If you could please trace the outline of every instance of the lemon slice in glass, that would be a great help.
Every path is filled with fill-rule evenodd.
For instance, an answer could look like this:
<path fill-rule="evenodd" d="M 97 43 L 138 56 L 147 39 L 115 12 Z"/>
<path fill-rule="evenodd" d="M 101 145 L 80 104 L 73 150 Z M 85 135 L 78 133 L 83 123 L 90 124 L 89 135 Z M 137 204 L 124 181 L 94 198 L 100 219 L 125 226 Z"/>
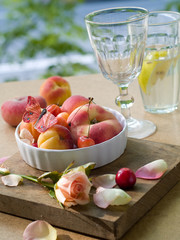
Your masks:
<path fill-rule="evenodd" d="M 167 50 L 161 50 L 159 51 L 155 50 L 157 51 L 152 51 L 148 53 L 143 62 L 143 64 L 141 72 L 138 78 L 139 84 L 142 90 L 145 94 L 148 94 L 149 93 L 152 86 L 155 85 L 158 79 L 163 79 L 167 73 L 170 67 L 172 60 L 168 59 L 164 59 L 168 56 Z"/>

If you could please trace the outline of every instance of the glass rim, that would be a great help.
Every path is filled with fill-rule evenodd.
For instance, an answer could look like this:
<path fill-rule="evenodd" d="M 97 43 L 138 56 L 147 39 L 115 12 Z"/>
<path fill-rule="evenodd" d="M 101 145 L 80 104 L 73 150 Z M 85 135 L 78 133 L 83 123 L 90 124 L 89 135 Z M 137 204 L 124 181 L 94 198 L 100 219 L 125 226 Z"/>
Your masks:
<path fill-rule="evenodd" d="M 149 20 L 151 16 L 151 14 L 164 14 L 162 13 L 167 14 L 171 15 L 170 14 L 178 16 L 178 18 L 174 20 L 160 23 L 155 23 L 149 24 L 148 22 L 148 26 L 160 26 L 167 25 L 180 21 L 180 13 L 175 11 L 153 11 L 149 12 Z"/>
<path fill-rule="evenodd" d="M 142 20 L 147 16 L 149 15 L 149 11 L 147 9 L 140 7 L 114 7 L 112 8 L 107 8 L 95 11 L 94 11 L 90 13 L 85 16 L 85 22 L 88 23 L 99 25 L 103 25 L 107 26 L 105 25 L 120 24 L 125 24 L 135 22 Z M 89 20 L 90 17 L 94 15 L 94 16 L 99 14 L 99 13 L 112 11 L 113 10 L 125 10 L 127 9 L 132 9 L 142 11 L 143 14 L 137 18 L 135 19 L 123 21 L 107 22 L 101 22 Z"/>

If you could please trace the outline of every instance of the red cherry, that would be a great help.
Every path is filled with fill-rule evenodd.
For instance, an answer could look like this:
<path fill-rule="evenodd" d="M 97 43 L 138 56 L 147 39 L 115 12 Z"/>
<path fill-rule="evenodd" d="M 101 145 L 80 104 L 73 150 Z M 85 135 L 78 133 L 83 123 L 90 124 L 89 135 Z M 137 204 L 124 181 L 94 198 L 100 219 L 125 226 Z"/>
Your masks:
<path fill-rule="evenodd" d="M 116 182 L 121 189 L 126 189 L 132 187 L 133 187 L 136 182 L 136 178 L 135 174 L 131 169 L 127 168 L 121 168 L 117 173 L 115 178 Z"/>
<path fill-rule="evenodd" d="M 95 145 L 95 143 L 93 139 L 85 136 L 80 136 L 78 139 L 78 140 L 77 144 L 78 148 L 82 148 L 91 146 Z"/>
<path fill-rule="evenodd" d="M 37 143 L 32 143 L 33 148 L 34 147 L 38 147 Z"/>

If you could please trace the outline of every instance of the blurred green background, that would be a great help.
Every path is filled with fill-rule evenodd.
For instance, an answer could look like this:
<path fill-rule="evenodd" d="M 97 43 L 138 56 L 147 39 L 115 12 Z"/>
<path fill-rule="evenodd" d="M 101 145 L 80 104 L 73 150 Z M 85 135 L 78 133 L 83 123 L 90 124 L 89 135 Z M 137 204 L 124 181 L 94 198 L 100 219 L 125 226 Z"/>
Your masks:
<path fill-rule="evenodd" d="M 156 7 L 157 1 L 153 0 L 145 1 L 147 0 L 107 1 L 102 1 L 64 0 L 1 0 L 1 5 L 4 10 L 4 24 L 1 16 L 0 43 L 0 71 L 1 81 L 25 80 L 37 78 L 45 78 L 54 75 L 66 76 L 93 73 L 98 71 L 89 42 L 87 33 L 84 22 L 84 16 L 91 10 L 89 6 L 94 10 L 109 6 L 123 6 L 125 2 L 129 5 L 146 7 L 148 1 L 153 8 L 147 10 L 171 10 L 180 11 L 180 1 L 174 1 L 164 0 L 158 1 L 159 5 Z M 21 78 L 13 74 L 13 69 L 18 69 L 23 70 L 24 67 L 26 70 Z M 9 74 L 3 74 L 3 71 L 7 73 L 9 68 Z"/>

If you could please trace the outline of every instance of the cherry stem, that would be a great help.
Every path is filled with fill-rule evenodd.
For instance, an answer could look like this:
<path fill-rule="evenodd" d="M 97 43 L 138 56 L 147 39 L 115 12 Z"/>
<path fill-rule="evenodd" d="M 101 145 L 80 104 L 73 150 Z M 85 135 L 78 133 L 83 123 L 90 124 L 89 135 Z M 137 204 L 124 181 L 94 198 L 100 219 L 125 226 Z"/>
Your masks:
<path fill-rule="evenodd" d="M 91 103 L 92 101 L 93 103 L 93 97 L 89 97 L 89 99 L 88 97 L 89 101 L 88 105 L 89 103 L 88 108 L 88 113 L 89 123 L 88 136 L 89 137 L 90 124 L 89 111 L 89 107 Z M 80 110 L 82 107 L 86 105 L 85 103 L 84 105 L 80 106 L 76 112 L 71 120 L 72 121 L 76 115 Z M 71 122 L 67 125 L 71 126 Z"/>
<path fill-rule="evenodd" d="M 88 111 L 88 117 L 89 121 L 88 132 L 88 136 L 87 136 L 89 139 L 90 126 L 90 121 L 89 112 L 89 108 L 92 101 L 93 103 L 93 98 L 91 97 L 89 97 Z"/>

